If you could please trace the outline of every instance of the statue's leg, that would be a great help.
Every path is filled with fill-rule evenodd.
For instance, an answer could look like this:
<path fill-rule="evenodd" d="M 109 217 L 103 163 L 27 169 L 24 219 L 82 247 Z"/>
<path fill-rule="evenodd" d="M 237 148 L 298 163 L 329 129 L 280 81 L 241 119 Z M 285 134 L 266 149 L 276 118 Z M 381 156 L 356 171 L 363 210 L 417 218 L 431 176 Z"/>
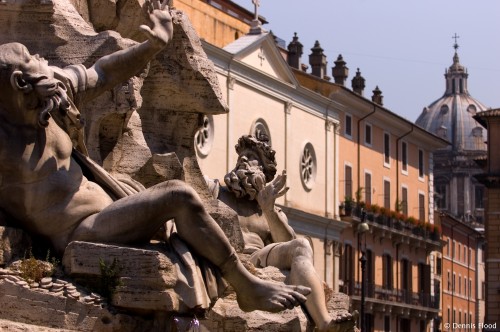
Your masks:
<path fill-rule="evenodd" d="M 267 255 L 267 265 L 290 270 L 290 282 L 294 284 L 307 286 L 311 289 L 311 293 L 307 296 L 306 309 L 313 320 L 319 331 L 330 331 L 331 327 L 332 318 L 328 312 L 326 305 L 324 288 L 321 280 L 317 274 L 313 265 L 313 254 L 309 242 L 305 239 L 300 238 L 285 243 L 281 243 L 273 248 Z"/>
<path fill-rule="evenodd" d="M 234 288 L 238 296 L 238 301 L 242 309 L 249 311 L 253 310 L 280 311 L 288 307 L 290 303 L 296 306 L 305 300 L 304 294 L 309 294 L 309 289 L 305 287 L 284 285 L 263 281 L 249 273 L 243 266 L 234 251 L 225 235 L 218 225 L 205 210 L 199 197 L 193 189 L 182 181 L 174 180 L 159 184 L 141 192 L 114 202 L 103 210 L 85 219 L 73 233 L 71 240 L 77 240 L 95 242 L 130 244 L 148 241 L 165 221 L 174 218 L 179 236 L 198 254 L 206 258 L 221 269 L 225 278 Z"/>

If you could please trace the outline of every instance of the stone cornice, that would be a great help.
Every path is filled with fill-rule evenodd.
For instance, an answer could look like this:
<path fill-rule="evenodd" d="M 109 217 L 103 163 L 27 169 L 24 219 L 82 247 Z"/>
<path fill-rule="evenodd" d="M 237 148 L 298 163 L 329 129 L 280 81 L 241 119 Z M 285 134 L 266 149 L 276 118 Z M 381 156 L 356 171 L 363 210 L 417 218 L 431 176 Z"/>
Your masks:
<path fill-rule="evenodd" d="M 299 234 L 323 239 L 332 240 L 337 242 L 340 241 L 340 234 L 342 230 L 351 226 L 350 223 L 309 213 L 289 207 L 279 205 L 280 207 L 287 216 L 290 226 L 299 233 Z"/>

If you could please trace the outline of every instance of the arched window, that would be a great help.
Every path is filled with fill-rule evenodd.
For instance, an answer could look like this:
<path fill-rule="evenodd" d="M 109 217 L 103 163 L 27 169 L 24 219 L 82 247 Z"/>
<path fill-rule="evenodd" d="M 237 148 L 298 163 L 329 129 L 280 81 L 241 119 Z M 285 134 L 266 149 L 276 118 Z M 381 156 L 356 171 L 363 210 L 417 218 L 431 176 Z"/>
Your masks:
<path fill-rule="evenodd" d="M 253 122 L 250 132 L 250 135 L 252 135 L 259 139 L 263 136 L 267 137 L 268 144 L 272 146 L 272 144 L 270 132 L 269 128 L 265 120 L 261 118 L 259 118 Z"/>

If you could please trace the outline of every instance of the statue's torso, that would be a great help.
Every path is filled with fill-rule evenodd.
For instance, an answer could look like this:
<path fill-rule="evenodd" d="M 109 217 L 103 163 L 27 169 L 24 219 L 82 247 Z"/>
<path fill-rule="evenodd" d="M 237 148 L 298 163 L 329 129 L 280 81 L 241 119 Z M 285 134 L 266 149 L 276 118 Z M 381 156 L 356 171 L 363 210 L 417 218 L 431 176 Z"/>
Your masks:
<path fill-rule="evenodd" d="M 53 239 L 60 236 L 67 236 L 81 220 L 101 210 L 112 202 L 111 198 L 96 184 L 87 180 L 83 175 L 80 167 L 71 156 L 72 148 L 72 143 L 68 135 L 50 119 L 48 128 L 29 129 L 9 128 L 2 124 L 2 144 L 0 154 L 0 206 L 19 221 L 23 227 L 40 234 L 48 236 Z"/>
<path fill-rule="evenodd" d="M 253 200 L 235 198 L 235 196 L 224 188 L 220 193 L 219 198 L 225 203 L 237 212 L 239 221 L 243 236 L 245 248 L 244 250 L 249 253 L 263 248 L 271 242 L 271 233 L 267 221 L 262 212 L 257 202 Z"/>

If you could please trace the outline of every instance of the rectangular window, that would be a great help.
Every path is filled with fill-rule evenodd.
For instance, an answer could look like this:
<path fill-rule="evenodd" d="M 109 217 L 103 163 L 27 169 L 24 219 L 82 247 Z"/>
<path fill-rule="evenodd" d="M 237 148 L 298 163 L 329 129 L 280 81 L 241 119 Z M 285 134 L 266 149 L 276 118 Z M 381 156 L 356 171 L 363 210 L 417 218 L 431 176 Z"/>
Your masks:
<path fill-rule="evenodd" d="M 406 216 L 408 216 L 408 190 L 406 187 L 402 187 L 402 202 L 401 200 L 402 206 L 402 210 L 401 212 Z"/>
<path fill-rule="evenodd" d="M 452 291 L 455 292 L 456 286 L 456 275 L 454 272 L 453 274 L 452 287 Z"/>
<path fill-rule="evenodd" d="M 374 288 L 375 270 L 374 266 L 375 264 L 374 260 L 375 258 L 372 250 L 367 249 L 366 252 L 366 277 L 368 282 L 367 285 L 367 296 L 370 297 L 374 296 Z"/>
<path fill-rule="evenodd" d="M 390 198 L 391 200 L 390 193 L 390 181 L 386 180 L 384 180 L 384 206 L 386 209 L 390 209 L 391 208 L 390 203 Z"/>
<path fill-rule="evenodd" d="M 419 331 L 422 332 L 426 332 L 426 321 L 424 320 L 420 320 L 420 324 Z"/>
<path fill-rule="evenodd" d="M 341 258 L 342 260 L 342 274 L 339 275 L 343 281 L 344 285 L 344 292 L 348 295 L 352 295 L 354 291 L 354 267 L 353 263 L 354 259 L 352 246 L 349 244 L 345 244 L 343 254 Z"/>
<path fill-rule="evenodd" d="M 402 142 L 402 154 L 401 158 L 402 166 L 402 170 L 403 172 L 407 172 L 408 170 L 408 146 L 406 142 Z"/>
<path fill-rule="evenodd" d="M 411 284 L 412 280 L 411 279 L 412 270 L 411 269 L 411 262 L 407 259 L 403 259 L 402 262 L 402 290 L 409 291 L 412 289 Z"/>
<path fill-rule="evenodd" d="M 470 267 L 472 264 L 472 248 L 469 248 L 468 264 Z"/>
<path fill-rule="evenodd" d="M 384 165 L 390 166 L 390 137 L 389 133 L 384 133 Z"/>
<path fill-rule="evenodd" d="M 348 165 L 345 165 L 345 197 L 353 198 L 352 193 L 353 195 L 352 186 L 352 167 Z"/>
<path fill-rule="evenodd" d="M 422 150 L 419 150 L 418 157 L 419 157 L 418 161 L 419 171 L 419 178 L 423 178 L 424 176 L 424 154 Z"/>
<path fill-rule="evenodd" d="M 441 257 L 437 257 L 436 262 L 436 274 L 440 276 L 442 272 L 442 261 Z"/>
<path fill-rule="evenodd" d="M 447 198 L 446 185 L 444 184 L 436 184 L 435 186 L 435 190 L 437 206 L 440 209 L 446 209 L 447 207 Z"/>
<path fill-rule="evenodd" d="M 365 127 L 365 144 L 370 145 L 372 144 L 372 126 L 370 124 L 366 124 Z"/>
<path fill-rule="evenodd" d="M 449 237 L 447 240 L 446 251 L 447 256 L 450 257 L 451 239 L 450 241 Z"/>
<path fill-rule="evenodd" d="M 425 304 L 429 297 L 431 292 L 431 266 L 427 264 L 419 263 L 418 266 L 418 289 L 419 293 L 424 294 L 424 296 L 425 297 L 421 298 L 420 304 Z"/>
<path fill-rule="evenodd" d="M 383 257 L 383 271 L 382 269 L 383 275 L 383 288 L 385 289 L 392 290 L 393 288 L 393 272 L 392 268 L 393 266 L 392 261 L 392 257 L 388 254 L 384 254 Z"/>
<path fill-rule="evenodd" d="M 350 139 L 352 136 L 352 119 L 351 115 L 347 114 L 345 114 L 345 136 L 349 137 Z"/>
<path fill-rule="evenodd" d="M 448 271 L 447 274 L 447 290 L 450 291 L 451 289 L 451 282 L 450 271 Z"/>
<path fill-rule="evenodd" d="M 419 220 L 424 221 L 426 220 L 425 215 L 425 195 L 423 194 L 419 194 Z"/>
<path fill-rule="evenodd" d="M 461 294 L 462 292 L 462 279 L 461 275 L 459 275 L 458 280 L 458 294 Z"/>
<path fill-rule="evenodd" d="M 391 316 L 385 315 L 384 318 L 384 332 L 391 332 Z"/>
<path fill-rule="evenodd" d="M 372 200 L 371 197 L 372 186 L 371 183 L 371 174 L 369 173 L 365 173 L 365 203 L 368 205 L 370 205 Z"/>
<path fill-rule="evenodd" d="M 475 207 L 476 209 L 480 208 L 484 208 L 484 189 L 483 187 L 475 186 Z"/>

